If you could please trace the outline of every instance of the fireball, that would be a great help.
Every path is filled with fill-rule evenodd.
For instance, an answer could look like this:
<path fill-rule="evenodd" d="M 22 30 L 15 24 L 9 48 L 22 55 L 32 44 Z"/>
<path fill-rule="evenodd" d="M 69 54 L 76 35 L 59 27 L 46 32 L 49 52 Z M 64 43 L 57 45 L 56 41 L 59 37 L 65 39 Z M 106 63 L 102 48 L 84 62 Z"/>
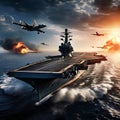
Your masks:
<path fill-rule="evenodd" d="M 115 38 L 112 39 L 107 41 L 106 44 L 101 48 L 104 49 L 106 51 L 111 52 L 115 52 L 120 51 L 120 42 Z"/>
<path fill-rule="evenodd" d="M 24 54 L 28 53 L 28 49 L 24 48 L 22 49 L 21 49 L 20 53 Z"/>
<path fill-rule="evenodd" d="M 17 52 L 18 53 L 25 54 L 29 52 L 29 48 L 21 41 L 17 42 L 16 42 L 13 47 L 13 51 Z"/>

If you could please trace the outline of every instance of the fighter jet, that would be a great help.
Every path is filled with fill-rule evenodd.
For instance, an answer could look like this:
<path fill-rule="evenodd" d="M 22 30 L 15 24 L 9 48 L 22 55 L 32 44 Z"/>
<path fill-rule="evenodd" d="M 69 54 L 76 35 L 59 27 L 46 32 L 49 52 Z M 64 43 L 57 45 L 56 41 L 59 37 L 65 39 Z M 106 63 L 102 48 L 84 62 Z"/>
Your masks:
<path fill-rule="evenodd" d="M 49 44 L 44 43 L 40 43 L 43 45 L 49 46 L 47 45 Z"/>
<path fill-rule="evenodd" d="M 37 31 L 38 35 L 40 32 L 45 33 L 45 32 L 40 29 L 46 27 L 46 25 L 40 24 L 42 25 L 37 25 L 36 21 L 34 21 L 33 25 L 30 25 L 26 23 L 25 22 L 20 20 L 19 23 L 15 22 L 12 23 L 19 26 L 21 26 L 22 29 L 29 31 Z"/>
<path fill-rule="evenodd" d="M 94 34 L 90 34 L 93 35 L 100 36 L 104 36 L 106 34 L 102 34 L 97 32 Z"/>

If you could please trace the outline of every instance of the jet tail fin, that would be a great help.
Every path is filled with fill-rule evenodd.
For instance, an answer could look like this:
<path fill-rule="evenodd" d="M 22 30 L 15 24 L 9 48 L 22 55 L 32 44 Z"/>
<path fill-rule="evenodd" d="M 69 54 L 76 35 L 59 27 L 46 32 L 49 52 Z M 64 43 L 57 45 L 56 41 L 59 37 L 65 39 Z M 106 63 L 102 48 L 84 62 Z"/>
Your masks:
<path fill-rule="evenodd" d="M 38 24 L 36 20 L 33 21 L 33 26 L 37 26 Z"/>
<path fill-rule="evenodd" d="M 24 21 L 20 20 L 19 19 L 19 24 L 23 25 L 27 25 Z"/>
<path fill-rule="evenodd" d="M 14 17 L 12 16 L 10 16 L 11 20 L 12 25 L 15 21 Z"/>

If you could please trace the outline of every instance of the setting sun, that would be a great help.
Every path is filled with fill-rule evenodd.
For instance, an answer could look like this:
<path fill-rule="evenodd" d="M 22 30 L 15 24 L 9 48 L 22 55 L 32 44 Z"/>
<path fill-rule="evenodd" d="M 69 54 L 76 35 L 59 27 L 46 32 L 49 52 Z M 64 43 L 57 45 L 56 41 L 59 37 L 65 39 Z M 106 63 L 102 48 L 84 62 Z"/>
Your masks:
<path fill-rule="evenodd" d="M 120 42 L 120 29 L 119 28 L 116 28 L 112 29 L 109 35 L 110 40 L 112 37 L 113 41 L 113 42 L 117 42 L 115 41 Z"/>

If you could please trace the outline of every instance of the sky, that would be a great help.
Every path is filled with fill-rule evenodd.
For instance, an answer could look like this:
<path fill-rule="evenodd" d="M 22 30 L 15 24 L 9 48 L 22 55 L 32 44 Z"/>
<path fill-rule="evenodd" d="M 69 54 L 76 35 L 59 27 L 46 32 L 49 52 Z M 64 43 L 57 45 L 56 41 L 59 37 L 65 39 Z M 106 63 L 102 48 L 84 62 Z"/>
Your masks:
<path fill-rule="evenodd" d="M 0 0 L 0 40 L 4 41 L 6 39 L 10 38 L 14 39 L 18 39 L 18 38 L 25 42 L 26 42 L 39 46 L 41 50 L 53 50 L 57 51 L 59 46 L 62 41 L 60 41 L 60 36 L 62 31 L 63 32 L 65 28 L 68 28 L 72 33 L 73 38 L 72 42 L 73 48 L 74 46 L 74 51 L 95 51 L 101 49 L 95 47 L 99 46 L 103 46 L 107 40 L 111 39 L 117 32 L 117 36 L 119 35 L 120 29 L 119 31 L 120 25 L 120 0 Z M 47 25 L 47 27 L 42 29 L 45 31 L 45 34 L 41 33 L 37 35 L 37 32 L 26 31 L 20 28 L 19 26 L 12 24 L 13 21 L 18 22 L 20 21 L 18 20 L 22 20 L 29 24 L 33 24 L 33 21 L 36 20 L 38 24 L 43 24 Z M 101 33 L 105 33 L 105 36 L 97 37 L 99 36 L 90 35 L 95 33 L 96 31 Z M 44 42 L 48 44 L 48 46 L 43 46 L 39 43 Z M 0 48 L 0 50 L 4 50 L 2 49 Z"/>

